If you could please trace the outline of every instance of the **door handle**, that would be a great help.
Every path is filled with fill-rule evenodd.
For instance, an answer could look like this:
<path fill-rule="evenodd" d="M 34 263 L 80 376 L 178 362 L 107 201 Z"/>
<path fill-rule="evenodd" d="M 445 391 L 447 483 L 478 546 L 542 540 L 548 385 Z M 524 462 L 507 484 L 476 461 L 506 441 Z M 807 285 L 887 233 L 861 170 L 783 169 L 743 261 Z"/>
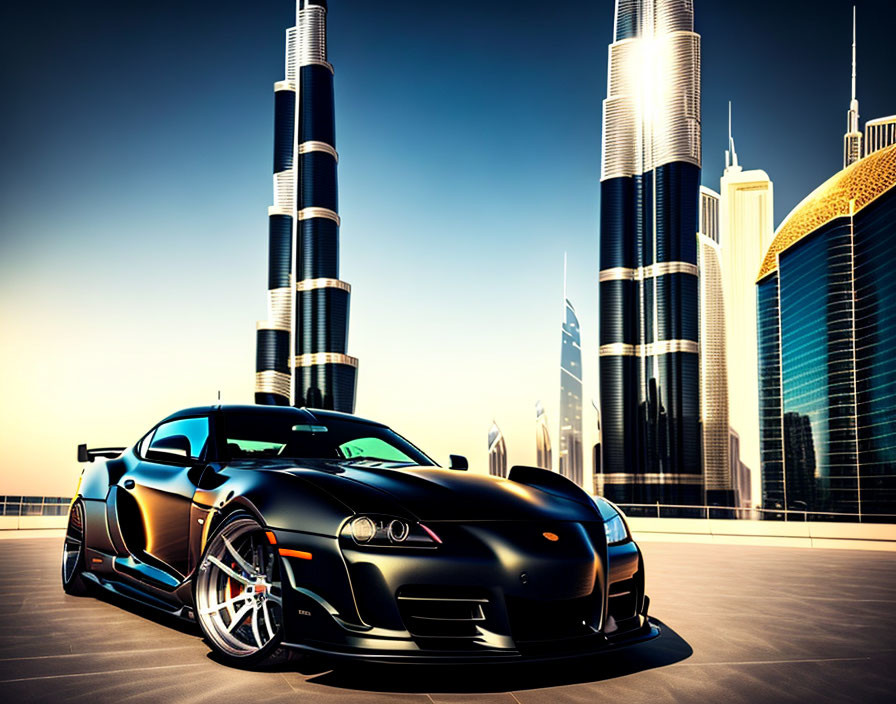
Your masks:
<path fill-rule="evenodd" d="M 134 488 L 135 486 L 135 481 L 132 479 L 126 479 L 123 484 L 125 489 L 129 490 Z"/>

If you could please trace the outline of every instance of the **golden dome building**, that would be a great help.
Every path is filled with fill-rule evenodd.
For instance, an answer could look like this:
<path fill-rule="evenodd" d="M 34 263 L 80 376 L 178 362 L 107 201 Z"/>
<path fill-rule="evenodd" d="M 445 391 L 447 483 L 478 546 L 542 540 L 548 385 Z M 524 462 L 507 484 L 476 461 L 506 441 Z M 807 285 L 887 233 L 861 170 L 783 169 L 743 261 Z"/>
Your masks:
<path fill-rule="evenodd" d="M 843 169 L 806 197 L 780 225 L 761 267 L 757 284 L 760 429 L 763 507 L 856 514 L 855 520 L 896 522 L 896 187 L 896 144 L 873 153 Z"/>

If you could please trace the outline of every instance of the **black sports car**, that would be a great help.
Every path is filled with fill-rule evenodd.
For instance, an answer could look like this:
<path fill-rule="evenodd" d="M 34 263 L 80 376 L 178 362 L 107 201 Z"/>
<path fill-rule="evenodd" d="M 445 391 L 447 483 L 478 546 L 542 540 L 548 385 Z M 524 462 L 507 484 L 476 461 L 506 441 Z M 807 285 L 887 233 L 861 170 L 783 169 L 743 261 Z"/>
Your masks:
<path fill-rule="evenodd" d="M 659 630 L 647 620 L 643 559 L 619 511 L 607 501 L 594 499 L 560 475 L 539 468 L 513 467 L 507 480 L 470 473 L 463 457 L 452 456 L 452 469 L 440 468 L 420 450 L 384 425 L 335 412 L 267 406 L 216 406 L 182 410 L 161 421 L 131 448 L 79 449 L 79 460 L 86 463 L 70 512 L 62 565 L 63 587 L 74 595 L 96 586 L 198 622 L 211 648 L 227 663 L 250 665 L 302 651 L 394 662 L 416 661 L 447 662 L 557 658 L 654 638 Z"/>

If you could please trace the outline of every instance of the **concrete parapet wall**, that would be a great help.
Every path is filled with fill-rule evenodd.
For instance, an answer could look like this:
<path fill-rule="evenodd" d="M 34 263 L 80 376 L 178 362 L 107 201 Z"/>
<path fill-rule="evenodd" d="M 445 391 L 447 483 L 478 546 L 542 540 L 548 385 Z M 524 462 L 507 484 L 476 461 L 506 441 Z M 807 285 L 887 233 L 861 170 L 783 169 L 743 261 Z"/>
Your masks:
<path fill-rule="evenodd" d="M 67 524 L 67 516 L 0 516 L 0 531 L 7 530 L 34 530 L 57 529 L 65 529 Z"/>
<path fill-rule="evenodd" d="M 750 545 L 860 549 L 896 551 L 896 524 L 797 522 L 738 520 L 629 517 L 627 521 L 637 541 L 651 541 L 689 542 Z"/>

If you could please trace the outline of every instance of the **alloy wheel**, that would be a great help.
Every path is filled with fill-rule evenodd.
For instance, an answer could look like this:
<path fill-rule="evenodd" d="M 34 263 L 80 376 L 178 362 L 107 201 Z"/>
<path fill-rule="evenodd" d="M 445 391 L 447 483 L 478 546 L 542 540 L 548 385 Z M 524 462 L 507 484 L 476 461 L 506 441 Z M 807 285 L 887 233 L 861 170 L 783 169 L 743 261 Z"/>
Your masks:
<path fill-rule="evenodd" d="M 282 593 L 279 559 L 275 546 L 271 545 L 260 525 L 252 518 L 240 518 L 226 524 L 209 543 L 199 568 L 196 585 L 196 612 L 205 633 L 215 646 L 227 655 L 237 658 L 251 658 L 266 649 L 274 648 L 279 639 L 282 622 Z"/>

